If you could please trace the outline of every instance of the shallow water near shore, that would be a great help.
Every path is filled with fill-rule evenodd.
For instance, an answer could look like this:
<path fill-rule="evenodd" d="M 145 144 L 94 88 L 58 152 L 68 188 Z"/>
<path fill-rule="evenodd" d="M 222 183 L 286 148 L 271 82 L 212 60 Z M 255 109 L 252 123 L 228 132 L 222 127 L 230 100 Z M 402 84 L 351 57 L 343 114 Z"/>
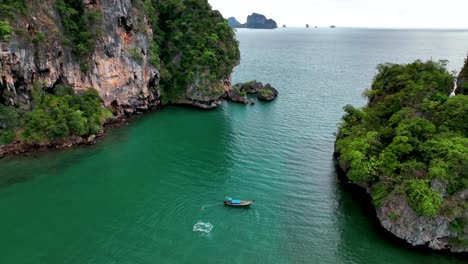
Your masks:
<path fill-rule="evenodd" d="M 371 83 L 377 64 L 387 62 L 404 63 L 419 59 L 449 59 L 449 70 L 460 70 L 467 51 L 468 31 L 341 29 L 287 29 L 269 31 L 240 29 L 237 32 L 243 63 L 234 70 L 233 83 L 254 79 L 270 83 L 281 92 L 276 101 L 270 103 L 258 102 L 252 106 L 224 102 L 219 109 L 207 111 L 170 107 L 132 119 L 129 126 L 113 129 L 97 145 L 67 150 L 0 160 L 0 263 L 273 263 L 463 263 L 462 259 L 433 252 L 414 250 L 388 239 L 378 226 L 360 197 L 353 195 L 354 189 L 348 188 L 338 181 L 332 158 L 334 137 L 344 104 L 365 105 L 361 94 Z M 249 209 L 224 207 L 222 201 L 226 195 L 244 199 L 255 199 L 256 203 Z"/>

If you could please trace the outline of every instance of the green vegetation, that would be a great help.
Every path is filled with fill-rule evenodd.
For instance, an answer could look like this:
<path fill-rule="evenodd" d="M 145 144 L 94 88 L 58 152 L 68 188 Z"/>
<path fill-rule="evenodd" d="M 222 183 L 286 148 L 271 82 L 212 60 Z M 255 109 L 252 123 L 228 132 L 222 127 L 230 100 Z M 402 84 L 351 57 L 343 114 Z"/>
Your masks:
<path fill-rule="evenodd" d="M 7 18 L 14 18 L 17 13 L 18 12 L 23 13 L 25 12 L 27 8 L 26 4 L 26 0 L 0 0 L 0 18 L 4 19 Z"/>
<path fill-rule="evenodd" d="M 81 136 L 96 133 L 100 130 L 107 114 L 101 105 L 101 100 L 96 90 L 90 88 L 84 93 L 80 95 L 75 95 L 72 88 L 59 85 L 54 88 L 54 94 L 49 94 L 41 95 L 37 92 L 33 94 L 33 110 L 26 114 L 24 121 L 24 132 L 21 139 L 30 144 L 37 144 L 49 142 L 55 140 L 59 140 L 71 135 Z M 34 98 L 39 94 L 40 98 Z"/>
<path fill-rule="evenodd" d="M 139 48 L 133 47 L 129 47 L 128 49 L 129 57 L 136 61 L 137 62 L 141 64 L 142 63 L 143 63 L 144 58 L 142 54 L 138 49 Z"/>
<path fill-rule="evenodd" d="M 72 87 L 57 85 L 54 89 L 52 94 L 46 93 L 43 89 L 40 83 L 36 82 L 32 94 L 31 92 L 33 109 L 29 112 L 25 112 L 13 107 L 0 105 L 0 144 L 7 144 L 12 142 L 16 137 L 16 132 L 21 131 L 20 140 L 29 144 L 41 144 L 50 142 L 55 140 L 59 140 L 72 135 L 83 136 L 96 133 L 101 130 L 105 120 L 112 117 L 112 113 L 101 106 L 101 99 L 96 90 L 89 89 L 81 95 L 76 95 Z"/>
<path fill-rule="evenodd" d="M 72 48 L 73 52 L 79 57 L 85 57 L 89 55 L 93 52 L 96 38 L 101 32 L 100 22 L 101 20 L 101 14 L 96 11 L 86 11 L 82 1 L 72 0 L 56 0 L 56 8 L 61 16 L 62 22 L 65 32 L 65 36 L 63 36 L 63 44 Z"/>
<path fill-rule="evenodd" d="M 448 96 L 452 90 L 454 77 L 445 69 L 446 62 L 425 62 L 417 61 L 406 65 L 386 64 L 377 66 L 378 72 L 374 79 L 371 89 L 365 92 L 369 104 L 360 110 L 349 105 L 344 107 L 345 114 L 337 135 L 336 150 L 341 165 L 348 168 L 346 173 L 351 181 L 364 184 L 370 187 L 374 204 L 381 205 L 394 195 L 406 195 L 409 205 L 421 215 L 431 216 L 440 214 L 443 201 L 442 194 L 430 186 L 435 179 L 444 185 L 449 196 L 468 188 L 468 95 Z M 461 211 L 455 208 L 451 211 Z"/>
<path fill-rule="evenodd" d="M 259 92 L 264 96 L 272 95 L 273 93 L 273 91 L 269 89 L 263 89 L 259 91 Z"/>
<path fill-rule="evenodd" d="M 175 98 L 183 93 L 188 86 L 197 80 L 205 87 L 216 86 L 220 81 L 231 73 L 233 67 L 238 63 L 240 57 L 238 43 L 235 39 L 234 33 L 220 13 L 212 10 L 207 0 L 140 0 L 149 15 L 154 34 L 154 42 L 150 50 L 151 62 L 154 66 L 160 69 L 161 75 L 161 80 L 160 84 L 166 97 Z"/>
<path fill-rule="evenodd" d="M 0 105 L 0 144 L 7 144 L 12 142 L 16 137 L 14 131 L 19 128 L 24 112 L 15 107 Z"/>
<path fill-rule="evenodd" d="M 10 22 L 6 21 L 0 20 L 0 41 L 7 41 L 9 40 L 11 36 L 12 28 L 9 23 Z"/>

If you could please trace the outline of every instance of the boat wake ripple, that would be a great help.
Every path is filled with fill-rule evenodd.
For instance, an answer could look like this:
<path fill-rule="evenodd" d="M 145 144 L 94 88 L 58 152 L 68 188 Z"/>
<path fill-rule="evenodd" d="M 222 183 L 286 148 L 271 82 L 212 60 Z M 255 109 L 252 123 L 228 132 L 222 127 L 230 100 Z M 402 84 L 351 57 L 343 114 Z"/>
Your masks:
<path fill-rule="evenodd" d="M 199 232 L 203 233 L 208 234 L 210 233 L 214 226 L 211 223 L 207 222 L 198 221 L 193 227 L 193 231 L 195 232 Z"/>

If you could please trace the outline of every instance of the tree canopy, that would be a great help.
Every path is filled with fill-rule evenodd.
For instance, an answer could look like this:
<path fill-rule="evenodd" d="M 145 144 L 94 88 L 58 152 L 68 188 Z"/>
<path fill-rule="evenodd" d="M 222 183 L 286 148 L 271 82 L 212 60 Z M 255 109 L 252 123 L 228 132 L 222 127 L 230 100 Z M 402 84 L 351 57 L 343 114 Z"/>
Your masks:
<path fill-rule="evenodd" d="M 378 72 L 373 81 L 372 87 L 364 93 L 369 103 L 361 109 L 348 105 L 344 107 L 345 114 L 340 125 L 336 143 L 336 150 L 340 164 L 346 164 L 348 168 L 347 175 L 351 181 L 365 184 L 371 188 L 374 203 L 379 206 L 394 195 L 406 195 L 410 206 L 421 215 L 431 216 L 440 214 L 443 198 L 443 192 L 450 196 L 468 188 L 468 96 L 464 95 L 448 96 L 453 89 L 454 76 L 447 71 L 445 61 L 416 61 L 405 65 L 385 64 L 377 66 Z M 431 187 L 434 179 L 445 185 L 445 190 L 436 190 Z"/>

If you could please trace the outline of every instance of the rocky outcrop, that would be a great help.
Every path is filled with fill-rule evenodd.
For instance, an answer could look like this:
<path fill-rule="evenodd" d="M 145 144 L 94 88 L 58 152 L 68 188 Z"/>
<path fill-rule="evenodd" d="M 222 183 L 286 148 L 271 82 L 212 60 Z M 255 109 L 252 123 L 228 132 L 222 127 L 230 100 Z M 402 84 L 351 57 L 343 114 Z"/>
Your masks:
<path fill-rule="evenodd" d="M 464 67 L 462 69 L 456 81 L 457 83 L 457 89 L 455 90 L 455 94 L 461 94 L 468 95 L 468 57 L 465 61 Z"/>
<path fill-rule="evenodd" d="M 263 88 L 258 91 L 257 96 L 258 99 L 264 101 L 271 101 L 275 99 L 278 95 L 278 91 L 269 84 L 266 84 Z"/>
<path fill-rule="evenodd" d="M 263 85 L 261 82 L 253 81 L 249 81 L 251 82 L 244 83 L 240 83 L 236 84 L 233 88 L 236 88 L 236 86 L 239 90 L 244 91 L 249 94 L 254 94 L 258 92 L 259 90 L 263 89 Z"/>
<path fill-rule="evenodd" d="M 237 87 L 232 87 L 234 88 L 227 92 L 226 92 L 223 98 L 229 100 L 233 102 L 237 102 L 247 104 L 251 103 L 250 102 L 245 91 L 239 91 L 241 90 Z"/>
<path fill-rule="evenodd" d="M 455 220 L 453 217 L 442 215 L 432 217 L 422 216 L 418 215 L 408 204 L 406 196 L 400 195 L 386 202 L 384 205 L 376 207 L 377 216 L 380 221 L 382 226 L 396 236 L 415 246 L 425 245 L 435 250 L 443 250 L 447 249 L 453 252 L 464 252 L 468 251 L 468 247 L 456 244 L 450 242 L 450 239 L 459 235 L 450 230 L 451 222 Z M 465 202 L 468 197 L 468 192 L 465 191 L 456 196 L 459 202 Z M 465 240 L 467 238 L 465 233 Z"/>
<path fill-rule="evenodd" d="M 263 85 L 262 83 L 254 80 L 246 83 L 239 83 L 225 91 L 223 98 L 229 100 L 236 102 L 240 102 L 246 104 L 255 104 L 255 100 L 247 98 L 247 94 L 257 94 L 257 99 L 264 101 L 270 101 L 275 99 L 278 95 L 278 91 L 269 84 Z"/>
<path fill-rule="evenodd" d="M 236 28 L 242 25 L 241 24 L 238 20 L 237 22 L 237 19 L 235 17 L 229 17 L 227 20 L 228 23 L 230 27 Z"/>
<path fill-rule="evenodd" d="M 468 227 L 466 226 L 457 231 L 453 231 L 452 225 L 457 218 L 450 214 L 442 214 L 432 217 L 419 215 L 409 206 L 406 195 L 400 194 L 395 194 L 382 205 L 375 207 L 377 217 L 382 227 L 397 237 L 404 240 L 414 246 L 426 246 L 435 250 L 446 250 L 457 253 L 468 252 L 468 246 L 463 243 L 455 243 L 456 239 L 468 240 Z M 468 190 L 464 190 L 445 201 L 442 206 L 442 210 L 451 211 L 453 207 L 463 208 L 468 202 Z M 339 153 L 335 152 L 334 158 L 336 162 L 336 167 L 341 178 L 347 181 L 346 171 L 349 169 L 349 164 L 339 159 Z M 446 195 L 446 186 L 441 182 L 433 181 L 431 185 L 441 193 Z M 365 183 L 354 182 L 349 184 L 357 185 L 370 195 L 372 194 L 371 188 Z M 464 212 L 463 218 L 468 218 L 468 212 Z"/>
<path fill-rule="evenodd" d="M 86 9 L 95 11 L 100 14 L 99 33 L 95 49 L 89 57 L 83 58 L 77 57 L 68 47 L 63 44 L 63 33 L 60 15 L 55 9 L 55 1 L 48 0 L 40 2 L 31 15 L 19 18 L 13 25 L 15 29 L 10 41 L 1 43 L 0 64 L 0 103 L 8 105 L 20 105 L 29 109 L 31 98 L 31 91 L 35 83 L 39 83 L 46 89 L 52 89 L 58 84 L 74 86 L 77 92 L 83 91 L 91 87 L 96 89 L 102 98 L 105 105 L 115 110 L 117 115 L 130 114 L 147 110 L 156 106 L 160 103 L 159 84 L 159 71 L 148 63 L 150 43 L 154 34 L 141 8 L 134 6 L 136 1 L 126 0 L 103 0 L 97 1 L 83 0 Z M 38 33 L 47 36 L 41 41 L 31 41 Z"/>
<path fill-rule="evenodd" d="M 233 25 L 236 24 L 230 23 L 231 27 L 238 28 L 262 29 L 273 29 L 277 28 L 277 23 L 272 19 L 268 19 L 263 15 L 255 13 L 253 13 L 247 17 L 247 21 L 245 24 L 241 24 L 234 18 L 228 18 L 232 20 L 230 21 L 233 22 L 235 21 L 240 24 L 237 25 Z"/>

